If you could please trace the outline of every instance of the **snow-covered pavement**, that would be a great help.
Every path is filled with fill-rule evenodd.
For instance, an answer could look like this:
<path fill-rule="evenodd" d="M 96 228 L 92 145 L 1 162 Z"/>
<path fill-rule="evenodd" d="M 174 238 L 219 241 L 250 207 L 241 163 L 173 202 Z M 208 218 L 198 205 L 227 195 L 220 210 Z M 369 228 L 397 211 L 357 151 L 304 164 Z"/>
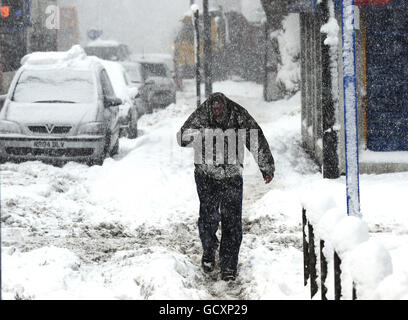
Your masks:
<path fill-rule="evenodd" d="M 249 155 L 244 173 L 244 211 L 243 216 L 244 236 L 240 254 L 239 275 L 236 282 L 226 283 L 220 280 L 218 268 L 212 275 L 203 274 L 200 267 L 201 246 L 196 225 L 199 205 L 193 175 L 193 156 L 191 150 L 178 147 L 175 134 L 194 108 L 195 100 L 193 82 L 186 82 L 184 92 L 179 92 L 177 104 L 141 118 L 139 124 L 141 136 L 135 140 L 121 139 L 119 155 L 105 161 L 103 166 L 88 167 L 82 164 L 70 163 L 60 168 L 37 162 L 17 164 L 7 163 L 1 166 L 2 251 L 3 297 L 7 299 L 22 298 L 31 299 L 307 299 L 309 292 L 303 285 L 303 273 L 301 241 L 301 222 L 302 194 L 309 185 L 318 186 L 323 179 L 317 168 L 300 147 L 300 94 L 290 99 L 267 104 L 262 98 L 262 86 L 253 83 L 227 81 L 215 84 L 214 89 L 222 92 L 248 109 L 264 130 L 275 158 L 277 171 L 274 181 L 266 186 L 253 160 Z M 408 216 L 403 214 L 404 208 L 403 191 L 408 189 L 408 173 L 362 177 L 361 192 L 363 213 L 370 228 L 392 253 L 394 272 L 407 279 L 407 251 Z M 334 200 L 327 201 L 323 196 L 321 206 L 329 209 L 334 206 L 342 208 L 345 197 L 344 178 L 332 182 L 339 191 Z M 379 195 L 392 197 L 392 207 L 379 200 Z M 408 286 L 408 279 L 406 286 L 401 285 L 400 296 Z M 396 277 L 389 279 L 388 286 L 392 286 Z M 388 215 L 387 208 L 394 211 Z"/>

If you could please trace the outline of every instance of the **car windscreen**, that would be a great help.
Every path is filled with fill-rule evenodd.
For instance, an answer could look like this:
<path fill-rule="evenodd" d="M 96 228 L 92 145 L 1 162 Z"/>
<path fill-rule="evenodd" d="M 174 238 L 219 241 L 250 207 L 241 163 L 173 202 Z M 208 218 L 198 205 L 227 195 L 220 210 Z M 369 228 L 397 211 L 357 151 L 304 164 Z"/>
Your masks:
<path fill-rule="evenodd" d="M 166 68 L 163 64 L 151 63 L 144 63 L 142 64 L 144 71 L 144 75 L 145 79 L 149 78 L 150 77 L 167 77 L 167 72 Z"/>
<path fill-rule="evenodd" d="M 139 68 L 135 67 L 133 67 L 125 66 L 126 71 L 126 75 L 128 79 L 129 82 L 134 83 L 139 83 L 143 82 L 143 78 Z"/>
<path fill-rule="evenodd" d="M 84 48 L 84 49 L 88 56 L 96 56 L 104 60 L 115 61 L 124 61 L 126 58 L 126 53 L 119 47 L 110 46 L 104 47 L 91 47 L 93 46 L 89 47 Z"/>
<path fill-rule="evenodd" d="M 67 69 L 60 69 L 56 70 L 29 70 L 23 71 L 18 81 L 13 94 L 12 100 L 16 102 L 27 103 L 89 103 L 95 101 L 96 95 L 96 89 L 93 77 L 91 72 L 87 71 Z"/>

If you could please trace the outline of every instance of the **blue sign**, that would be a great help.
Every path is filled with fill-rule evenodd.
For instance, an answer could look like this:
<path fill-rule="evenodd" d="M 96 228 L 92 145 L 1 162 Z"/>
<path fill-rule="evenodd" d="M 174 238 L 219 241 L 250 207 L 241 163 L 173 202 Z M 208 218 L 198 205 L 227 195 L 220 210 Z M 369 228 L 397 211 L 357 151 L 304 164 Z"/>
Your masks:
<path fill-rule="evenodd" d="M 94 40 L 95 40 L 101 37 L 103 33 L 103 31 L 102 30 L 92 29 L 90 30 L 89 30 L 87 34 L 89 39 Z"/>
<path fill-rule="evenodd" d="M 0 8 L 0 28 L 7 30 L 22 29 L 28 26 L 31 26 L 30 11 L 30 0 L 6 0 L 8 1 L 2 0 Z"/>

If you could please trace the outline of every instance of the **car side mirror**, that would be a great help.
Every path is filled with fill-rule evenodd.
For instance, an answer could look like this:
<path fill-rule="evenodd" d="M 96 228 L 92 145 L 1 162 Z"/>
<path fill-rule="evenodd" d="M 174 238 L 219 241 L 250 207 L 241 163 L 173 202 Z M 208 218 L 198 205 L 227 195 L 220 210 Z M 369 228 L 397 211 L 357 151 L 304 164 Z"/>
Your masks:
<path fill-rule="evenodd" d="M 122 104 L 123 104 L 122 100 L 118 98 L 105 97 L 104 102 L 105 109 L 106 108 L 118 106 Z"/>
<path fill-rule="evenodd" d="M 0 110 L 2 109 L 7 98 L 7 94 L 3 95 L 0 95 Z"/>
<path fill-rule="evenodd" d="M 140 97 L 140 94 L 138 88 L 134 87 L 129 87 L 129 90 L 128 88 L 130 96 L 134 99 L 136 99 Z"/>

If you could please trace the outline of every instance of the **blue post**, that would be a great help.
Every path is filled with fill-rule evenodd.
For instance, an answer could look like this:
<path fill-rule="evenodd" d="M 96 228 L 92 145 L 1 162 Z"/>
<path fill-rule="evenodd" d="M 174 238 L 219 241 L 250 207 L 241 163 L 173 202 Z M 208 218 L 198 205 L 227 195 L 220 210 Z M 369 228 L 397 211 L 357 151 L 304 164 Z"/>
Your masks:
<path fill-rule="evenodd" d="M 344 115 L 345 133 L 345 150 L 346 172 L 347 196 L 347 207 L 348 215 L 361 217 L 360 208 L 359 177 L 358 135 L 357 112 L 357 99 L 356 76 L 355 49 L 354 0 L 343 0 L 341 8 L 342 14 L 342 50 L 343 72 Z"/>
<path fill-rule="evenodd" d="M 25 26 L 30 27 L 31 27 L 31 11 L 30 0 L 26 0 L 25 3 Z"/>

